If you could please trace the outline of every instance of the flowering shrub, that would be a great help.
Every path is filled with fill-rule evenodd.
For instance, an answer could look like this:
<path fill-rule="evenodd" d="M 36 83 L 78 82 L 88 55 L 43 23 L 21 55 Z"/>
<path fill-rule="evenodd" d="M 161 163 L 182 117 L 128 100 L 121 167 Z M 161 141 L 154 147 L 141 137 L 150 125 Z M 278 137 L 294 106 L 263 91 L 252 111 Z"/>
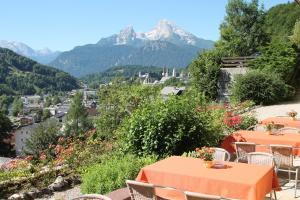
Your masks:
<path fill-rule="evenodd" d="M 215 152 L 214 148 L 204 147 L 200 148 L 202 149 L 196 148 L 196 157 L 199 158 L 200 158 L 205 161 L 212 161 L 214 158 L 214 152 Z"/>
<path fill-rule="evenodd" d="M 223 123 L 224 123 L 229 132 L 237 130 L 245 130 L 252 126 L 256 125 L 258 121 L 257 120 L 255 117 L 250 114 L 246 114 L 240 115 L 241 114 L 236 114 L 232 111 L 226 111 L 224 115 Z"/>
<path fill-rule="evenodd" d="M 238 115 L 232 116 L 232 112 L 226 112 L 225 115 L 224 120 L 224 124 L 228 126 L 230 128 L 237 128 L 240 124 L 242 121 L 242 119 L 240 115 Z"/>
<path fill-rule="evenodd" d="M 200 149 L 201 148 L 196 148 L 195 151 L 187 152 L 189 153 L 184 153 L 183 156 L 188 157 L 199 158 L 205 161 L 212 161 L 214 158 L 215 149 L 210 147 L 203 147 Z"/>

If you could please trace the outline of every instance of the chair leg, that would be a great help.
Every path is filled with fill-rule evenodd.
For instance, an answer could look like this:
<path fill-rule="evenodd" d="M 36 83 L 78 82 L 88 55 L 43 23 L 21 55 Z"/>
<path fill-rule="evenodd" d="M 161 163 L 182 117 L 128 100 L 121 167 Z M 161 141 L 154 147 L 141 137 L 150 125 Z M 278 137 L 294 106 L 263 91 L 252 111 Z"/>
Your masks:
<path fill-rule="evenodd" d="M 275 189 L 274 191 L 273 189 L 274 193 L 275 200 L 277 200 L 277 197 Z"/>
<path fill-rule="evenodd" d="M 296 169 L 295 180 L 295 191 L 294 196 L 296 199 L 297 193 L 296 195 L 297 191 L 297 187 L 298 177 L 298 168 Z"/>
<path fill-rule="evenodd" d="M 270 196 L 270 200 L 274 199 L 272 197 L 272 192 L 271 190 Z"/>
<path fill-rule="evenodd" d="M 289 179 L 289 181 L 290 183 L 291 175 L 290 169 L 291 171 L 290 167 L 288 173 Z"/>

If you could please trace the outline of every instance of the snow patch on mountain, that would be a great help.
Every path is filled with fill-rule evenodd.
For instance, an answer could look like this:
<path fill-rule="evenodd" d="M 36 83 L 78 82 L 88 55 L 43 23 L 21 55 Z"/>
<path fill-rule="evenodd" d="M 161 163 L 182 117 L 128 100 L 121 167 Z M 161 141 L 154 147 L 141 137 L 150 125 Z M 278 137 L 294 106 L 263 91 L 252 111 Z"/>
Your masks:
<path fill-rule="evenodd" d="M 174 23 L 164 19 L 159 21 L 157 25 L 151 31 L 143 33 L 144 32 L 138 33 L 135 32 L 132 26 L 124 27 L 119 33 L 106 38 L 102 38 L 98 43 L 98 45 L 124 45 L 141 46 L 145 45 L 149 41 L 164 41 L 172 43 L 181 46 L 190 45 L 195 46 L 199 48 L 213 48 L 213 41 L 201 39 L 190 33 L 181 28 Z"/>
<path fill-rule="evenodd" d="M 46 48 L 39 50 L 35 50 L 30 47 L 27 45 L 21 42 L 12 41 L 0 40 L 0 47 L 5 48 L 7 48 L 17 53 L 26 57 L 28 57 L 41 63 L 46 64 L 50 62 L 56 58 L 60 53 L 59 51 L 53 51 L 48 48 Z"/>

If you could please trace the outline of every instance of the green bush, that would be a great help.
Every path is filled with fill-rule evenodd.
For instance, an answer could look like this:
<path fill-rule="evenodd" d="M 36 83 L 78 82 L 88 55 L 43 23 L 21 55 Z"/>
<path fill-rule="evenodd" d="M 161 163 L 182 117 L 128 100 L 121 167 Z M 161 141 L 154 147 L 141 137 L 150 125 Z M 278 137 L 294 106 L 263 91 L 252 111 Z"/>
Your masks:
<path fill-rule="evenodd" d="M 284 83 L 285 82 L 275 74 L 271 73 L 267 73 L 259 71 L 251 71 L 244 75 L 237 76 L 233 85 L 232 92 L 233 98 L 239 101 L 252 100 L 257 104 L 268 104 L 275 103 L 291 98 L 294 94 L 294 89 L 290 86 Z"/>
<path fill-rule="evenodd" d="M 239 125 L 239 129 L 244 130 L 246 130 L 252 126 L 256 125 L 258 122 L 256 118 L 254 116 L 250 115 L 243 115 L 242 118 L 241 123 Z"/>
<path fill-rule="evenodd" d="M 179 155 L 196 147 L 206 146 L 213 146 L 219 143 L 221 129 L 219 125 L 222 123 L 215 123 L 214 115 L 210 112 L 206 112 L 205 106 L 200 106 L 203 99 L 203 97 L 187 95 L 183 97 L 171 97 L 166 101 L 159 99 L 138 108 L 126 122 L 122 130 L 123 140 L 125 143 L 124 148 L 136 154 L 141 155 L 155 154 L 161 157 L 172 155 Z"/>
<path fill-rule="evenodd" d="M 81 193 L 96 193 L 105 194 L 125 186 L 125 181 L 129 179 L 135 179 L 138 173 L 143 166 L 148 165 L 156 161 L 156 157 L 150 156 L 141 158 L 135 157 L 137 156 L 126 154 L 128 155 L 116 155 L 108 157 L 102 163 L 93 165 L 87 168 L 85 173 L 82 176 Z"/>
<path fill-rule="evenodd" d="M 292 43 L 289 41 L 276 41 L 278 42 L 273 42 L 271 43 L 267 46 L 262 48 L 261 51 L 261 55 L 259 56 L 250 63 L 250 68 L 259 70 L 265 73 L 266 74 L 270 73 L 270 72 L 278 74 L 279 77 L 287 83 L 291 83 L 293 80 L 295 72 L 295 70 L 297 66 L 297 60 L 298 54 Z"/>

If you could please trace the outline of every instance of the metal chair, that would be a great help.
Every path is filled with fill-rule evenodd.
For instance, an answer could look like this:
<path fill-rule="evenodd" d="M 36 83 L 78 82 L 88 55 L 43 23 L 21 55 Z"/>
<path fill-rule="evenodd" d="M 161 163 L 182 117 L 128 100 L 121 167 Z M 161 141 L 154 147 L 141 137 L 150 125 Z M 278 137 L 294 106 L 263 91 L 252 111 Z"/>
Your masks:
<path fill-rule="evenodd" d="M 240 162 L 247 163 L 248 161 L 248 153 L 255 152 L 256 150 L 256 145 L 255 143 L 245 142 L 235 142 L 236 155 L 237 157 L 236 162 Z"/>
<path fill-rule="evenodd" d="M 221 200 L 222 198 L 220 196 L 210 195 L 198 193 L 192 192 L 186 192 L 188 191 L 184 192 L 185 196 L 185 199 L 188 200 Z"/>
<path fill-rule="evenodd" d="M 155 193 L 154 185 L 152 184 L 139 182 L 130 180 L 126 180 L 126 184 L 129 190 L 130 196 L 131 196 L 131 200 L 157 200 Z"/>
<path fill-rule="evenodd" d="M 297 191 L 298 173 L 298 172 L 300 165 L 299 163 L 294 162 L 293 149 L 293 147 L 288 145 L 270 145 L 270 148 L 274 158 L 278 158 L 279 161 L 280 159 L 280 163 L 278 167 L 278 171 L 288 172 L 289 178 L 289 182 L 291 178 L 291 173 L 295 173 L 295 184 L 294 197 L 296 197 Z"/>
<path fill-rule="evenodd" d="M 276 163 L 272 154 L 268 153 L 260 152 L 251 152 L 253 153 L 248 153 L 248 164 L 262 165 L 269 166 L 274 166 L 274 168 L 277 174 L 277 170 Z M 277 191 L 273 190 L 274 192 L 275 200 L 277 199 L 276 192 Z M 272 199 L 272 191 L 270 194 L 270 199 Z"/>
<path fill-rule="evenodd" d="M 112 199 L 106 196 L 97 194 L 84 194 L 86 195 L 82 195 L 78 197 L 73 198 L 70 200 L 112 200 Z"/>
<path fill-rule="evenodd" d="M 215 151 L 214 156 L 214 160 L 221 161 L 229 161 L 230 159 L 230 153 L 224 149 L 222 148 L 214 148 Z"/>

